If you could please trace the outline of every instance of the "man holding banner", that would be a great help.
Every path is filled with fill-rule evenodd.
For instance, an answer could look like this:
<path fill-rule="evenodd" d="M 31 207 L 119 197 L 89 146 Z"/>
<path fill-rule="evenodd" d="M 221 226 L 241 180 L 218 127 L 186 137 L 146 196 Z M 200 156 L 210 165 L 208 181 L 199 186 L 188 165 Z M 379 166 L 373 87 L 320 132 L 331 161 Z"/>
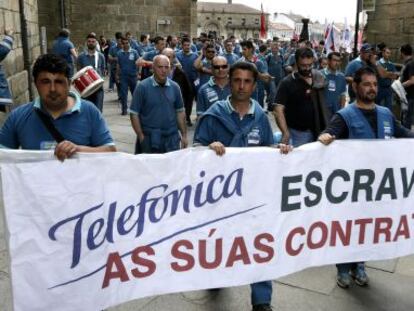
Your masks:
<path fill-rule="evenodd" d="M 403 127 L 398 123 L 392 113 L 388 108 L 376 105 L 375 101 L 377 94 L 377 79 L 376 74 L 370 67 L 363 67 L 356 71 L 353 79 L 352 86 L 356 95 L 356 101 L 336 113 L 325 131 L 319 136 L 318 140 L 326 145 L 330 144 L 335 138 L 344 139 L 390 139 L 394 137 L 400 138 L 404 137 L 414 138 L 414 133 Z M 349 288 L 352 277 L 356 284 L 360 286 L 364 286 L 368 284 L 368 277 L 365 270 L 364 262 L 347 263 L 337 264 L 337 285 L 343 288 Z"/>
<path fill-rule="evenodd" d="M 39 57 L 34 64 L 33 73 L 34 80 L 39 96 L 34 102 L 20 106 L 13 111 L 0 130 L 0 147 L 15 149 L 21 148 L 23 149 L 40 150 L 53 149 L 57 158 L 62 161 L 78 152 L 107 152 L 116 151 L 110 132 L 100 112 L 91 102 L 83 100 L 75 93 L 70 92 L 70 82 L 69 78 L 70 68 L 65 60 L 60 56 L 53 54 L 46 54 Z"/>
<path fill-rule="evenodd" d="M 268 146 L 273 145 L 273 136 L 270 124 L 265 113 L 258 103 L 251 98 L 256 86 L 257 79 L 259 74 L 256 68 L 252 63 L 242 62 L 237 62 L 231 67 L 229 75 L 231 92 L 231 96 L 225 100 L 216 102 L 216 104 L 211 106 L 200 118 L 194 135 L 194 143 L 206 146 L 215 151 L 217 155 L 222 156 L 225 152 L 225 147 L 251 147 Z M 251 300 L 253 307 L 253 311 L 267 311 L 272 310 L 271 306 L 272 286 L 271 280 L 257 283 L 251 284 L 252 295 Z M 280 144 L 282 154 L 290 152 L 290 146 Z"/>

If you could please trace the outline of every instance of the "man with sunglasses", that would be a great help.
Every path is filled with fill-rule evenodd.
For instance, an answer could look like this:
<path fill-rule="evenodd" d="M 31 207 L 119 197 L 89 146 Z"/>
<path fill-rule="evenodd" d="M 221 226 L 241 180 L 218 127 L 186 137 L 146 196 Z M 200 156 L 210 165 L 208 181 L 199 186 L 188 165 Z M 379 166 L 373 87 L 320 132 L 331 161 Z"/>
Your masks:
<path fill-rule="evenodd" d="M 202 51 L 202 52 L 199 56 L 194 63 L 194 67 L 200 72 L 199 83 L 199 87 L 200 87 L 209 81 L 209 80 L 212 75 L 212 61 L 216 54 L 216 50 L 214 45 L 210 43 L 208 43 Z"/>
<path fill-rule="evenodd" d="M 228 77 L 229 67 L 228 63 L 225 57 L 221 56 L 215 56 L 212 61 L 212 71 L 213 75 L 210 79 L 206 84 L 202 85 L 198 92 L 197 99 L 197 117 L 201 116 L 206 110 L 216 102 L 220 100 L 225 100 L 231 94 L 230 89 Z"/>

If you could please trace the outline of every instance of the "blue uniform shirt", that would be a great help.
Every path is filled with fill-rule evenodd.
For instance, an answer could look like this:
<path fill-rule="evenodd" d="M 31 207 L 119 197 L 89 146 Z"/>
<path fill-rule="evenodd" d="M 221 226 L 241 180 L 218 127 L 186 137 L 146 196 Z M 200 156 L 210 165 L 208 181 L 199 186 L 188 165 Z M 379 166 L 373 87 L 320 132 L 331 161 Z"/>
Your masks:
<path fill-rule="evenodd" d="M 138 115 L 144 132 L 154 129 L 159 129 L 169 132 L 173 130 L 178 130 L 176 113 L 183 111 L 183 102 L 180 89 L 177 83 L 169 79 L 164 86 L 159 85 L 154 78 L 154 76 L 151 76 L 138 84 L 134 92 L 129 113 Z"/>
<path fill-rule="evenodd" d="M 224 101 L 218 101 L 215 105 L 211 106 L 207 112 L 202 116 L 197 126 L 194 136 L 194 142 L 207 146 L 215 141 L 219 141 L 225 146 L 239 147 L 256 146 L 271 146 L 274 142 L 271 127 L 267 117 L 257 102 L 251 99 L 250 109 L 246 115 L 242 118 L 234 109 L 230 102 L 230 97 Z M 254 131 L 258 136 L 256 142 L 249 143 L 248 139 L 240 139 L 236 140 L 236 146 L 234 142 L 235 135 L 240 134 L 245 131 L 250 132 Z M 218 113 L 210 113 L 217 110 L 220 114 L 220 118 L 213 115 Z M 232 132 L 230 128 L 238 132 L 237 134 Z"/>
<path fill-rule="evenodd" d="M 136 62 L 139 58 L 138 52 L 136 50 L 130 49 L 130 50 L 126 52 L 123 50 L 118 51 L 117 56 L 118 62 L 120 69 L 120 75 L 123 76 L 136 76 L 138 71 L 137 67 Z"/>
<path fill-rule="evenodd" d="M 0 105 L 5 104 L 11 104 L 12 102 L 12 98 L 8 85 L 7 78 L 4 71 L 2 66 L 0 64 Z M 5 36 L 3 40 L 0 43 L 0 62 L 3 61 L 8 54 L 11 50 L 13 42 L 13 38 L 9 36 Z"/>
<path fill-rule="evenodd" d="M 160 54 L 160 52 L 158 50 L 154 49 L 149 51 L 145 53 L 144 52 L 143 58 L 144 60 L 149 61 L 153 61 L 154 57 Z"/>
<path fill-rule="evenodd" d="M 222 88 L 216 84 L 212 76 L 209 81 L 205 84 L 201 86 L 198 92 L 197 99 L 197 115 L 200 115 L 207 111 L 209 107 L 213 105 L 215 102 L 225 100 L 231 93 L 229 84 Z"/>
<path fill-rule="evenodd" d="M 200 81 L 199 85 L 201 86 L 208 82 L 210 78 L 213 75 L 205 73 L 200 73 Z M 207 69 L 211 69 L 212 68 L 212 64 L 211 61 L 210 61 L 205 58 L 202 61 L 202 67 Z"/>
<path fill-rule="evenodd" d="M 234 53 L 223 53 L 222 56 L 225 57 L 229 65 L 230 66 L 234 64 L 239 58 L 239 56 Z"/>
<path fill-rule="evenodd" d="M 356 71 L 363 67 L 366 64 L 359 58 L 361 57 L 357 57 L 357 58 L 351 61 L 346 67 L 345 72 L 345 76 L 348 77 L 353 77 Z"/>
<path fill-rule="evenodd" d="M 387 72 L 397 72 L 397 70 L 395 66 L 392 62 L 384 60 L 382 57 L 377 63 L 377 65 L 379 65 L 383 67 Z M 387 78 L 383 78 L 379 77 L 378 82 L 378 86 L 381 88 L 389 88 L 393 82 L 394 80 Z"/>
<path fill-rule="evenodd" d="M 80 68 L 83 68 L 88 66 L 92 66 L 98 73 L 101 77 L 103 77 L 105 70 L 105 58 L 103 54 L 99 52 L 98 53 L 98 63 L 96 68 L 95 55 L 91 55 L 87 52 L 83 52 L 79 55 L 78 60 L 77 59 Z"/>
<path fill-rule="evenodd" d="M 272 55 L 274 54 L 270 54 L 266 56 L 266 61 L 268 65 L 268 70 L 269 74 L 275 78 L 276 84 L 277 85 L 281 80 L 284 76 L 284 65 L 283 58 L 280 54 L 276 56 Z"/>
<path fill-rule="evenodd" d="M 346 89 L 347 83 L 344 74 L 338 71 L 333 73 L 326 68 L 320 71 L 325 77 L 327 82 L 324 93 L 325 95 L 325 101 L 328 108 L 332 114 L 336 113 L 341 107 L 340 105 L 341 97 L 346 96 Z"/>
<path fill-rule="evenodd" d="M 68 63 L 73 63 L 73 59 L 70 50 L 75 48 L 72 42 L 66 37 L 59 37 L 54 41 L 52 49 L 52 53 L 57 54 L 65 58 Z"/>
<path fill-rule="evenodd" d="M 79 145 L 95 147 L 106 145 L 114 145 L 111 135 L 103 117 L 97 108 L 91 102 L 81 99 L 75 92 L 68 95 L 75 98 L 76 102 L 74 106 L 71 110 L 66 112 L 56 119 L 53 119 L 47 112 L 42 109 L 42 113 L 45 113 L 65 139 Z M 19 107 L 13 110 L 0 131 L 0 146 L 13 149 L 45 150 L 54 148 L 56 142 L 48 131 L 35 111 L 35 109 L 41 109 L 40 99 L 38 97 L 35 101 Z"/>
<path fill-rule="evenodd" d="M 195 67 L 194 68 L 194 63 L 198 56 L 196 53 L 191 52 L 187 54 L 186 55 L 183 51 L 179 51 L 176 55 L 177 60 L 178 59 L 182 66 L 183 70 L 186 74 L 191 83 L 198 79 L 198 73 Z"/>

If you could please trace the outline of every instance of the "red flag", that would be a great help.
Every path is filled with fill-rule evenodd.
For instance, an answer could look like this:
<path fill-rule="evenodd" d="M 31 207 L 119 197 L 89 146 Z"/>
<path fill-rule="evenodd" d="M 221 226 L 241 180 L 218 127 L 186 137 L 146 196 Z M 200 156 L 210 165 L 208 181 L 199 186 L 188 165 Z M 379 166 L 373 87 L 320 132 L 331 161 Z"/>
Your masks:
<path fill-rule="evenodd" d="M 260 32 L 260 36 L 262 39 L 266 39 L 267 38 L 266 31 L 266 26 L 265 15 L 263 10 L 263 6 L 261 3 L 261 15 Z"/>

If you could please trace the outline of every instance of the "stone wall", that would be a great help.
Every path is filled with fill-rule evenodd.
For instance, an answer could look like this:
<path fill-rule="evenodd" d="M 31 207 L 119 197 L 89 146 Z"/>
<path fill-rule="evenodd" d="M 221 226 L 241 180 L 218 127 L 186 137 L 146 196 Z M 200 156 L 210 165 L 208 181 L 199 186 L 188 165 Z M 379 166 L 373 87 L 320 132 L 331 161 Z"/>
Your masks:
<path fill-rule="evenodd" d="M 71 31 L 71 39 L 76 46 L 83 45 L 87 34 L 92 31 L 96 32 L 99 35 L 104 35 L 108 38 L 113 38 L 115 32 L 119 31 L 123 32 L 130 31 L 134 37 L 139 38 L 140 34 L 147 33 L 153 36 L 157 34 L 165 36 L 169 34 L 179 34 L 184 32 L 192 35 L 196 35 L 196 1 L 192 0 L 92 0 L 88 1 L 82 0 L 65 0 L 66 22 L 67 26 Z M 51 43 L 59 31 L 62 23 L 60 8 L 60 1 L 42 0 L 38 0 L 39 4 L 39 25 L 47 27 L 48 41 L 49 48 L 51 47 Z"/>
<path fill-rule="evenodd" d="M 393 51 L 393 57 L 395 61 L 399 61 L 399 57 L 398 48 L 403 44 L 409 43 L 414 47 L 414 0 L 376 0 L 376 7 L 374 12 L 368 12 L 368 18 L 366 35 L 369 42 L 375 44 L 382 42 L 385 42 Z"/>
<path fill-rule="evenodd" d="M 8 82 L 13 96 L 14 106 L 30 100 L 29 93 L 29 76 L 24 67 L 24 63 L 22 37 L 20 13 L 18 0 L 6 0 L 0 2 L 0 33 L 4 33 L 4 27 L 10 28 L 14 28 L 14 42 L 13 49 L 2 63 L 8 78 Z M 24 12 L 27 20 L 28 38 L 27 42 L 29 51 L 29 63 L 33 64 L 34 60 L 40 55 L 39 32 L 38 27 L 38 19 L 37 0 L 24 0 Z"/>

